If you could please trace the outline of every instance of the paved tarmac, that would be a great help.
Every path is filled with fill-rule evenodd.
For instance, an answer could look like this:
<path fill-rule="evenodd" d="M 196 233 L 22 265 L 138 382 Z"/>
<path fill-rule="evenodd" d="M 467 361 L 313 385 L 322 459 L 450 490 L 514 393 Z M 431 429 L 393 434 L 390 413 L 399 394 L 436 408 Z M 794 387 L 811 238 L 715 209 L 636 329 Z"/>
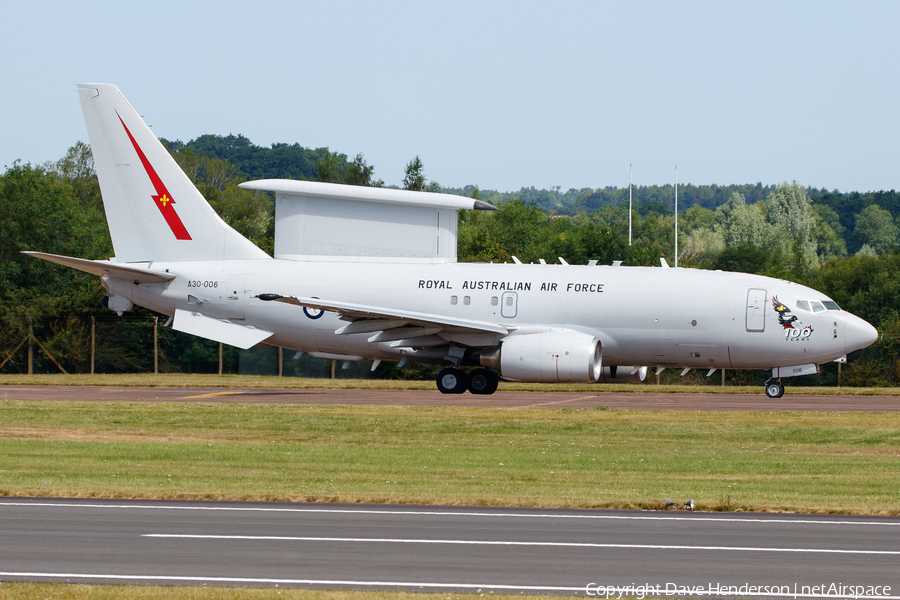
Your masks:
<path fill-rule="evenodd" d="M 40 581 L 265 586 L 436 591 L 674 597 L 837 598 L 859 596 L 900 599 L 900 518 L 829 515 L 552 510 L 497 508 L 238 503 L 0 498 L 0 581 Z M 437 392 L 363 390 L 235 390 L 188 388 L 1 386 L 3 398 L 31 401 L 141 401 L 533 407 L 614 407 L 648 409 L 772 411 L 897 411 L 900 397 L 785 396 L 777 401 L 758 395 L 500 392 L 492 396 L 444 395 Z"/>
<path fill-rule="evenodd" d="M 39 581 L 314 587 L 393 590 L 579 594 L 632 586 L 624 595 L 637 596 L 644 585 L 657 597 L 849 597 L 855 593 L 827 593 L 828 586 L 863 586 L 864 596 L 900 599 L 900 518 L 834 515 L 794 515 L 641 511 L 559 510 L 366 505 L 35 499 L 1 498 L 0 509 L 0 581 Z"/>
<path fill-rule="evenodd" d="M 492 395 L 448 395 L 433 391 L 272 389 L 174 388 L 158 387 L 24 386 L 0 386 L 0 398 L 28 401 L 110 401 L 223 402 L 303 404 L 435 406 L 588 408 L 604 407 L 649 410 L 742 411 L 896 412 L 900 410 L 900 396 L 811 396 L 791 395 L 789 391 L 781 399 L 770 399 L 763 392 L 753 395 L 734 395 L 689 393 L 667 394 L 642 392 L 628 393 L 595 392 L 589 393 L 527 392 L 498 392 Z"/>

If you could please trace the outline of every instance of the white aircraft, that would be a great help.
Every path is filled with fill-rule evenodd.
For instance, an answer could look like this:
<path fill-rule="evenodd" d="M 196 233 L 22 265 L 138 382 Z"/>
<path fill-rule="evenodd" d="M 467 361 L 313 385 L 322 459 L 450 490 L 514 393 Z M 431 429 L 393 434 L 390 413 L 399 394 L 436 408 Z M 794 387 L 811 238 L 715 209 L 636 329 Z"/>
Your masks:
<path fill-rule="evenodd" d="M 261 343 L 299 350 L 297 354 L 346 361 L 384 360 L 438 365 L 437 386 L 443 393 L 493 394 L 500 379 L 528 382 L 641 382 L 650 367 L 692 369 L 773 369 L 765 393 L 778 398 L 785 392 L 780 378 L 816 373 L 820 363 L 853 361 L 878 337 L 872 325 L 844 311 L 820 292 L 791 282 L 747 274 L 677 268 L 663 268 L 558 264 L 474 264 L 456 262 L 457 213 L 460 209 L 497 210 L 486 203 L 453 195 L 286 180 L 263 180 L 242 184 L 244 188 L 274 192 L 276 205 L 274 259 L 221 220 L 115 86 L 105 84 L 78 85 L 115 255 L 111 260 L 87 260 L 29 251 L 30 255 L 98 275 L 108 293 L 103 304 L 120 314 L 137 304 L 171 317 L 173 329 L 246 349 Z"/>

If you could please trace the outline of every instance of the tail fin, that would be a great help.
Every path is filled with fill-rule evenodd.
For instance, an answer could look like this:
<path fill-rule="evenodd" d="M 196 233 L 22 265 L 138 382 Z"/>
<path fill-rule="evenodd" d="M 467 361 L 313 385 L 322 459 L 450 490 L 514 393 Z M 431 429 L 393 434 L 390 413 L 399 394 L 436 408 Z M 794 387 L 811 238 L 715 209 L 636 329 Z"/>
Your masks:
<path fill-rule="evenodd" d="M 219 217 L 116 87 L 108 84 L 80 84 L 78 88 L 113 244 L 118 262 L 181 261 L 268 258 L 268 255 L 234 230 Z"/>

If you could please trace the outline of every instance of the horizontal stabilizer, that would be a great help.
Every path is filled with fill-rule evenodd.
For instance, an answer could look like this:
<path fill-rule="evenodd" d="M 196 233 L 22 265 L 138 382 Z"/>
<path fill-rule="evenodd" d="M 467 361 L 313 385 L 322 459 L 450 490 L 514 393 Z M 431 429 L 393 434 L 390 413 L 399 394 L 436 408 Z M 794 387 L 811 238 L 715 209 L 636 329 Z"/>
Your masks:
<path fill-rule="evenodd" d="M 230 321 L 215 319 L 199 313 L 176 308 L 174 318 L 173 329 L 207 339 L 213 340 L 243 349 L 248 349 L 273 335 L 273 332 L 248 326 L 241 325 Z"/>
<path fill-rule="evenodd" d="M 22 253 L 99 276 L 105 276 L 140 283 L 158 283 L 174 279 L 176 275 L 167 272 L 153 271 L 149 269 L 122 265 L 108 261 L 83 259 L 39 252 L 29 251 L 23 251 Z"/>

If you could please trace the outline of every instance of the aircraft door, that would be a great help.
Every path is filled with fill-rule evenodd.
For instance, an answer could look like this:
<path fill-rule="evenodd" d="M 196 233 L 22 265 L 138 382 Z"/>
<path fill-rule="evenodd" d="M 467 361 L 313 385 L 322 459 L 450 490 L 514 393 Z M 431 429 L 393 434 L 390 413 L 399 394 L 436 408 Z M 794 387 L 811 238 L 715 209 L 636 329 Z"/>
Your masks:
<path fill-rule="evenodd" d="M 761 332 L 765 330 L 766 289 L 754 289 L 748 290 L 746 316 L 746 330 L 749 332 Z"/>
<path fill-rule="evenodd" d="M 225 296 L 226 299 L 227 313 L 228 318 L 234 320 L 245 320 L 244 302 L 245 292 L 245 278 L 239 277 L 233 277 L 228 279 Z"/>
<path fill-rule="evenodd" d="M 514 292 L 504 292 L 501 297 L 501 315 L 505 318 L 514 318 L 517 314 L 517 294 Z"/>

